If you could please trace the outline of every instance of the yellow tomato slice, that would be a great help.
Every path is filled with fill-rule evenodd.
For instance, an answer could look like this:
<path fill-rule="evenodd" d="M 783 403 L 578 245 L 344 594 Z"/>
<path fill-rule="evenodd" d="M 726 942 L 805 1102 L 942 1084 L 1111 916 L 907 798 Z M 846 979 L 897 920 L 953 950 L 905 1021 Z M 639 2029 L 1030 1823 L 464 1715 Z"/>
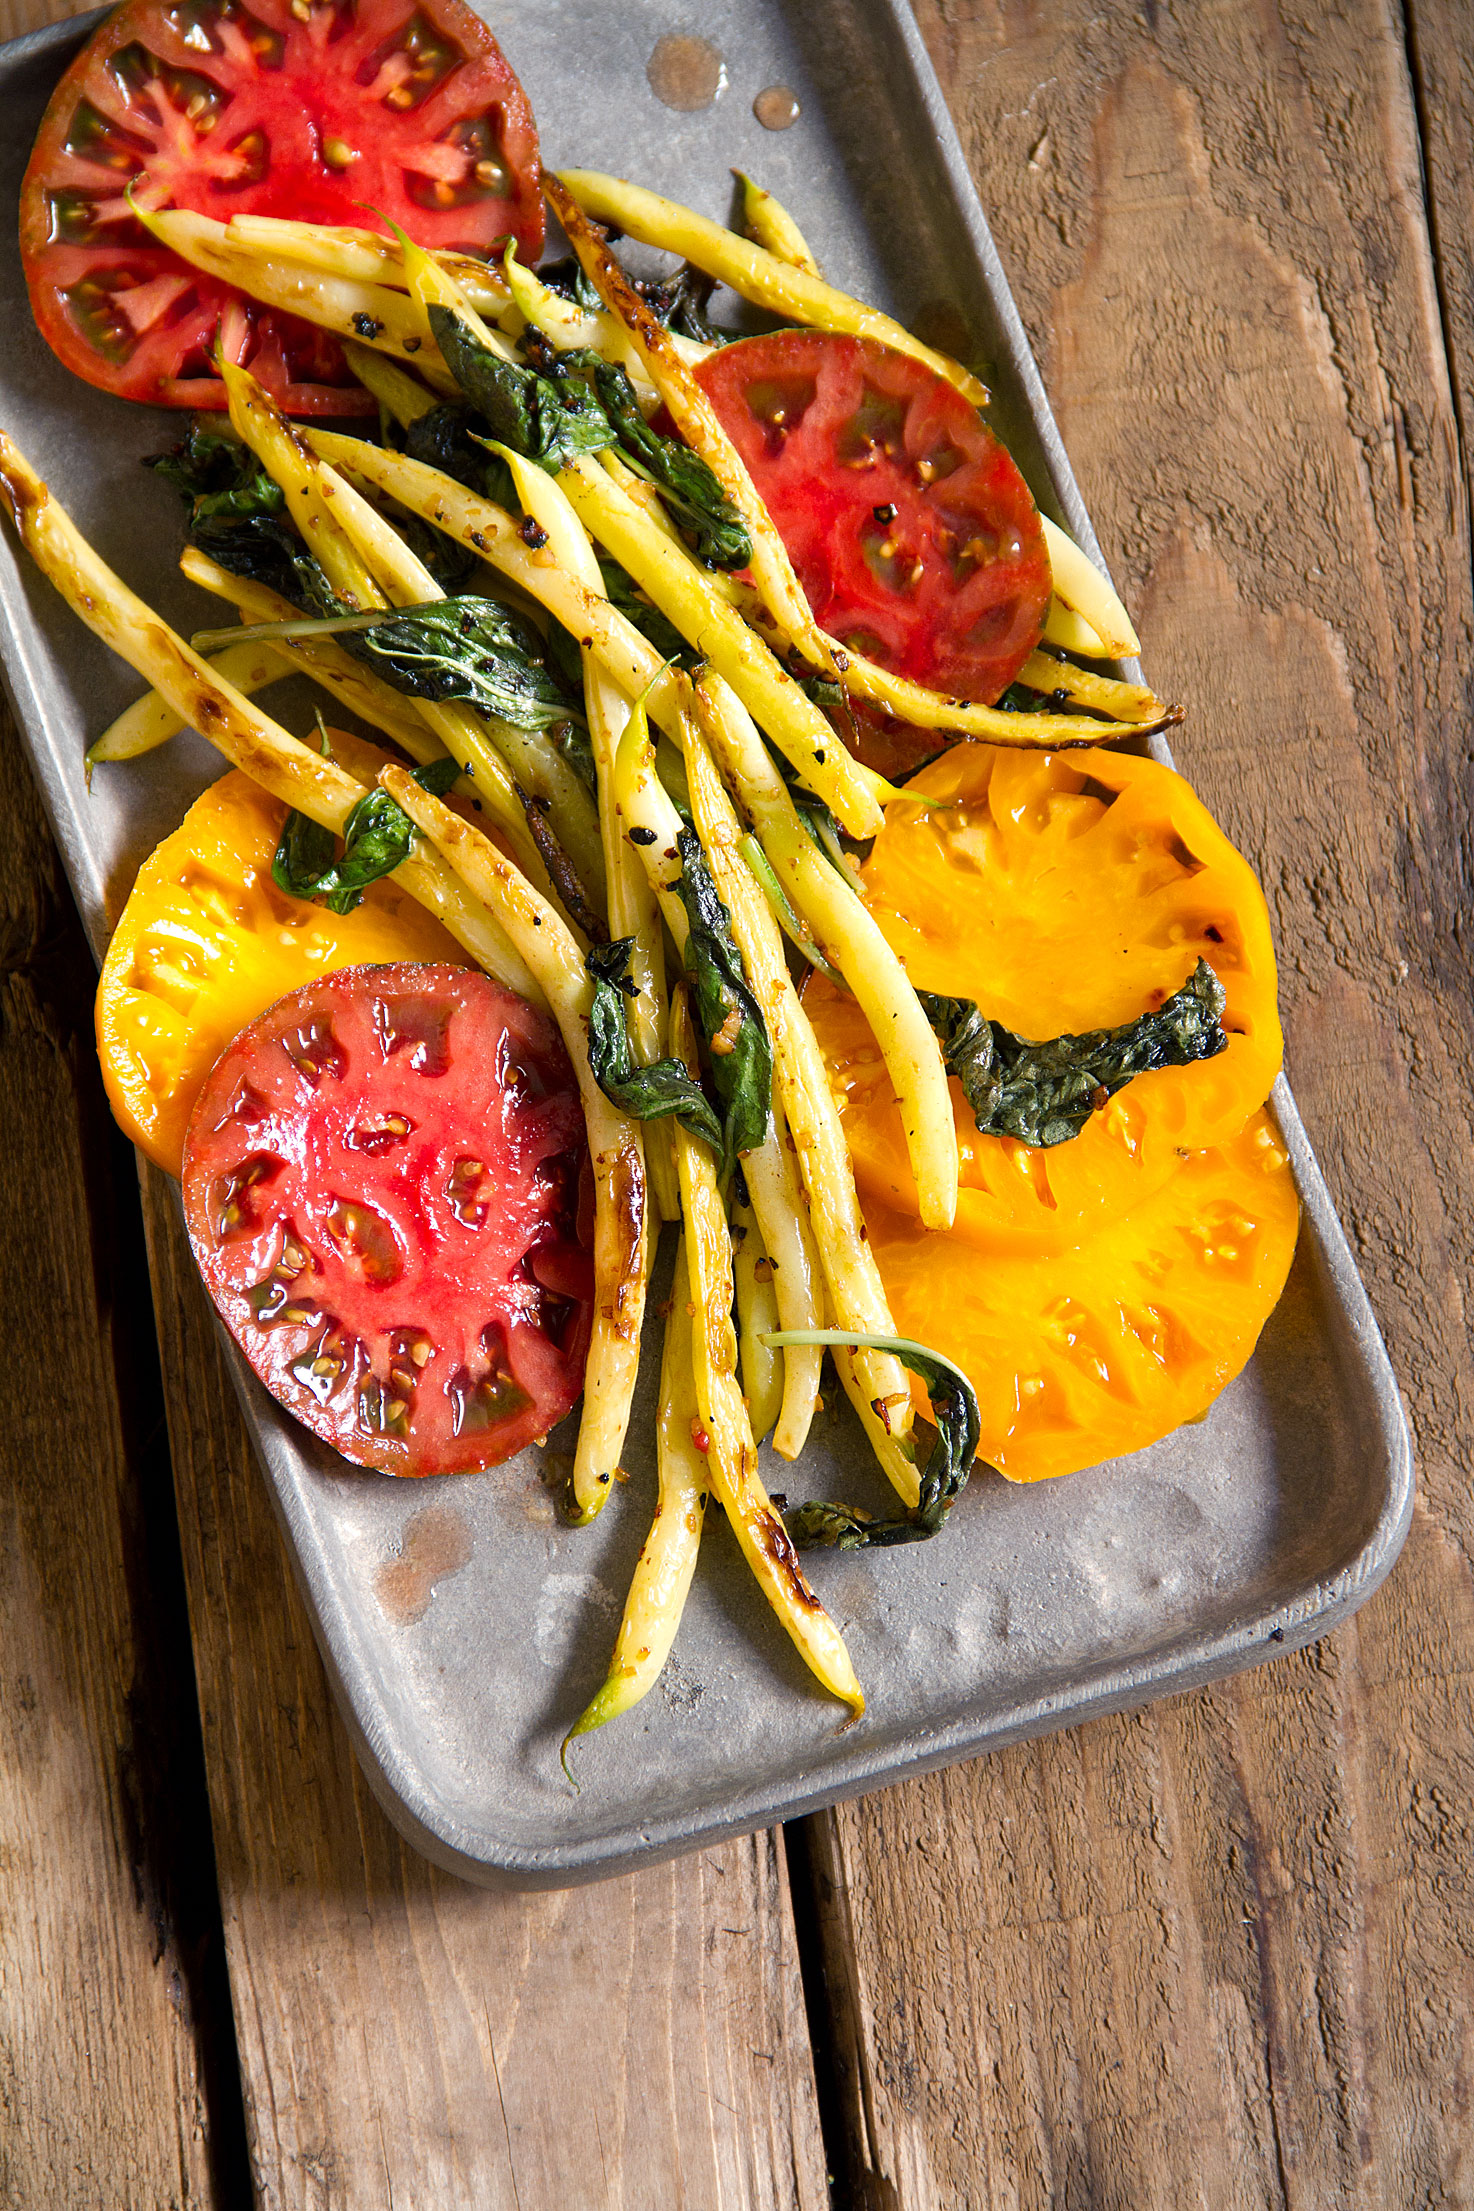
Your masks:
<path fill-rule="evenodd" d="M 1205 958 L 1223 984 L 1228 1048 L 1213 1059 L 1138 1075 L 1069 1142 L 1043 1150 L 979 1132 L 959 1084 L 951 1084 L 962 1166 L 957 1231 L 982 1244 L 1059 1246 L 1143 1201 L 1172 1173 L 1180 1154 L 1228 1142 L 1265 1101 L 1282 1057 L 1273 950 L 1265 901 L 1254 874 L 1180 776 L 1150 760 L 1103 749 L 1048 755 L 961 743 L 911 779 L 908 792 L 953 803 L 932 808 L 893 805 L 861 876 L 865 898 L 918 988 L 974 1000 L 986 1014 L 1031 1040 L 1120 1025 L 1162 1004 Z M 816 975 L 803 1000 L 825 1051 L 862 1188 L 902 1214 L 918 1210 L 900 1119 L 877 1047 L 855 1005 Z"/>
<path fill-rule="evenodd" d="M 107 952 L 96 1002 L 97 1043 L 109 1100 L 120 1125 L 150 1158 L 178 1176 L 186 1127 L 199 1088 L 222 1051 L 249 1021 L 284 995 L 332 969 L 403 961 L 468 963 L 461 947 L 414 900 L 387 881 L 372 885 L 359 906 L 344 917 L 282 893 L 271 879 L 271 864 L 287 810 L 238 771 L 210 787 L 142 866 Z"/>
<path fill-rule="evenodd" d="M 1060 1476 L 1143 1448 L 1203 1413 L 1245 1364 L 1285 1284 L 1295 1248 L 1299 1208 L 1285 1152 L 1271 1120 L 1260 1111 L 1228 1146 L 1190 1154 L 1147 1201 L 1074 1248 L 982 1258 L 974 1244 L 956 1232 L 928 1233 L 918 1222 L 866 1202 L 866 1223 L 899 1334 L 924 1341 L 962 1366 L 978 1393 L 981 1415 L 980 1457 L 1017 1482 Z"/>

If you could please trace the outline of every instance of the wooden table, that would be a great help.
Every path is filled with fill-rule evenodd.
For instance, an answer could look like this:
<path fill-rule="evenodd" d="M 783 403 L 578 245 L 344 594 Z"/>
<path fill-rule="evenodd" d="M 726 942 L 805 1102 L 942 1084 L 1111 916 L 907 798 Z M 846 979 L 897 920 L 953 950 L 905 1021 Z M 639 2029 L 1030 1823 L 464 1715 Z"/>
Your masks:
<path fill-rule="evenodd" d="M 7 2207 L 301 2206 L 330 2211 L 815 2211 L 827 2201 L 880 2211 L 1474 2204 L 1474 1912 L 1471 1908 L 1474 1368 L 1466 1332 L 1474 1222 L 1471 1116 L 1469 391 L 1474 382 L 1474 22 L 1458 0 L 920 1 L 919 10 L 1106 552 L 1139 619 L 1157 687 L 1194 703 L 1178 759 L 1264 875 L 1279 939 L 1291 1075 L 1401 1376 L 1416 1434 L 1422 1494 L 1405 1557 L 1379 1595 L 1330 1640 L 1213 1688 L 898 1788 L 813 1821 L 576 1894 L 490 1897 L 433 1872 L 398 1841 L 367 1794 L 331 1705 L 165 1189 L 110 1129 L 90 1044 L 91 961 L 16 747 L 0 748 L 0 1312 L 14 1361 L 0 1513 L 0 2201 Z M 44 18 L 47 0 L 3 0 L 6 35 Z"/>

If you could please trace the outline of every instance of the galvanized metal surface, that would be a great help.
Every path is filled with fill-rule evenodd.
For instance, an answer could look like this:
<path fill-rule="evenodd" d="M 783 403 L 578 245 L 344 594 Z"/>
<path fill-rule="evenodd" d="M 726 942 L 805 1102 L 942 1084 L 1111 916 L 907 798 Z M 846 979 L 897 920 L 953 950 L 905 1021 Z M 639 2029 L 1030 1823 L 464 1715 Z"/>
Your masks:
<path fill-rule="evenodd" d="M 719 1523 L 711 1527 L 674 1659 L 637 1715 L 579 1743 L 577 1796 L 559 1771 L 557 1741 L 600 1678 L 653 1495 L 653 1356 L 632 1423 L 628 1483 L 590 1531 L 557 1524 L 547 1483 L 567 1435 L 487 1476 L 411 1485 L 354 1474 L 283 1418 L 237 1359 L 241 1394 L 338 1698 L 375 1791 L 400 1830 L 437 1862 L 475 1881 L 554 1886 L 606 1875 L 1048 1729 L 1202 1682 L 1321 1635 L 1362 1601 L 1396 1558 L 1412 1506 L 1411 1452 L 1393 1374 L 1286 1086 L 1274 1096 L 1306 1211 L 1292 1281 L 1250 1365 L 1201 1427 L 1067 1481 L 1028 1488 L 977 1478 L 937 1544 L 870 1556 L 817 1554 L 812 1577 L 847 1638 L 871 1701 L 864 1720 L 845 1730 L 810 1684 Z M 493 0 L 483 9 L 530 91 L 550 162 L 614 168 L 725 217 L 731 166 L 753 171 L 790 205 L 838 280 L 980 364 L 995 393 L 995 419 L 1043 501 L 1091 548 L 1094 542 L 940 94 L 903 0 L 712 0 L 684 21 L 654 0 Z M 83 786 L 84 747 L 139 685 L 74 619 L 6 537 L 0 543 L 0 647 L 19 718 L 86 923 L 99 950 L 143 856 L 220 764 L 195 736 Z M 64 375 L 32 329 L 13 243 L 0 255 L 0 419 L 127 581 L 187 632 L 211 605 L 178 578 L 176 497 L 137 463 L 177 434 L 178 420 L 114 402 Z M 72 23 L 0 50 L 1 193 L 11 205 L 48 89 L 79 39 Z M 709 111 L 673 114 L 649 91 L 645 63 L 662 34 L 700 31 L 724 56 L 727 86 Z M 849 1415 L 826 1419 L 800 1468 L 768 1466 L 773 1487 L 882 1501 Z M 769 134 L 752 117 L 753 96 L 776 83 L 793 88 L 804 111 L 792 130 Z M 271 707 L 306 728 L 306 699 L 283 689 Z M 465 1563 L 431 1581 L 435 1561 L 465 1551 Z"/>

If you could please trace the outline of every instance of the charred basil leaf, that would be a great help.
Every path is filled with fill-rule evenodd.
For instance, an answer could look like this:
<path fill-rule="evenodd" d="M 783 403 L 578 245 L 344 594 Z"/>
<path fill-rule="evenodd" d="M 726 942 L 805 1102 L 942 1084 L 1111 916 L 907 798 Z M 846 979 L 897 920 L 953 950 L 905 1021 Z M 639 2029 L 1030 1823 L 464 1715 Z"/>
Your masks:
<path fill-rule="evenodd" d="M 706 311 L 716 281 L 687 262 L 671 282 L 634 278 L 634 285 L 655 317 L 666 327 L 700 344 L 723 345 L 733 342 L 734 333 L 711 324 Z"/>
<path fill-rule="evenodd" d="M 768 1333 L 761 1339 L 771 1347 L 808 1344 L 842 1347 L 858 1346 L 890 1352 L 920 1378 L 929 1393 L 936 1433 L 934 1443 L 920 1476 L 918 1505 L 903 1515 L 878 1519 L 839 1503 L 812 1501 L 795 1508 L 784 1517 L 797 1547 L 833 1546 L 843 1549 L 883 1547 L 929 1539 L 941 1530 L 951 1506 L 967 1482 L 980 1439 L 980 1418 L 976 1395 L 964 1372 L 936 1351 L 909 1339 L 821 1330 Z"/>
<path fill-rule="evenodd" d="M 1047 1147 L 1075 1138 L 1092 1114 L 1138 1073 L 1211 1058 L 1228 1046 L 1221 1019 L 1225 1001 L 1222 985 L 1209 965 L 1201 959 L 1185 985 L 1155 1010 L 1117 1028 L 1032 1043 L 987 1018 L 971 1000 L 917 993 L 940 1042 L 947 1070 L 959 1079 L 982 1133 L 1012 1136 L 1030 1146 Z"/>
<path fill-rule="evenodd" d="M 327 617 L 346 611 L 335 597 L 321 569 L 287 516 L 264 511 L 247 514 L 218 513 L 198 515 L 190 523 L 189 540 L 227 571 L 269 588 L 309 615 Z"/>
<path fill-rule="evenodd" d="M 281 513 L 285 503 L 282 490 L 261 466 L 252 450 L 234 435 L 194 417 L 183 439 L 168 451 L 148 458 L 143 462 L 193 502 L 193 519 Z"/>
<path fill-rule="evenodd" d="M 646 1067 L 637 1064 L 630 1049 L 624 1000 L 637 992 L 628 970 L 634 939 L 630 937 L 590 948 L 585 961 L 594 986 L 590 1020 L 590 1067 L 601 1090 L 619 1109 L 642 1121 L 672 1117 L 693 1136 L 706 1143 L 720 1158 L 724 1147 L 723 1126 L 704 1091 L 678 1058 L 666 1058 Z"/>
<path fill-rule="evenodd" d="M 494 437 L 554 475 L 570 460 L 614 444 L 615 435 L 594 392 L 576 376 L 554 380 L 502 357 L 481 343 L 457 312 L 436 304 L 428 309 L 431 327 L 453 377 L 489 426 Z"/>
<path fill-rule="evenodd" d="M 273 881 L 290 895 L 307 900 L 321 899 L 333 913 L 345 914 L 357 906 L 367 885 L 393 871 L 407 856 L 415 830 L 409 818 L 387 791 L 375 788 L 356 804 L 345 823 L 343 851 L 335 856 L 336 841 L 331 833 L 302 813 L 289 813 L 272 863 Z M 411 770 L 415 780 L 434 795 L 443 796 L 459 777 L 459 763 L 448 757 Z"/>
<path fill-rule="evenodd" d="M 772 1050 L 763 1016 L 747 982 L 740 953 L 732 935 L 730 912 L 718 895 L 695 832 L 684 828 L 676 840 L 683 871 L 677 888 L 690 922 L 685 961 L 691 977 L 694 1012 L 711 1056 L 711 1079 L 725 1107 L 725 1163 L 765 1142 L 771 1109 Z"/>
<path fill-rule="evenodd" d="M 471 410 L 456 402 L 444 402 L 416 418 L 403 432 L 404 448 L 409 455 L 479 493 L 483 490 L 488 461 L 492 458 L 471 434 Z"/>
<path fill-rule="evenodd" d="M 746 567 L 752 556 L 751 540 L 742 514 L 727 498 L 709 464 L 685 445 L 652 431 L 641 411 L 625 369 L 592 354 L 564 356 L 565 361 L 586 361 L 605 414 L 614 427 L 625 456 L 658 487 L 676 521 L 690 537 L 696 556 L 708 567 L 730 570 Z"/>
<path fill-rule="evenodd" d="M 597 314 L 603 311 L 603 299 L 575 256 L 570 254 L 557 262 L 541 266 L 537 272 L 539 278 L 546 286 L 574 304 L 585 314 Z"/>

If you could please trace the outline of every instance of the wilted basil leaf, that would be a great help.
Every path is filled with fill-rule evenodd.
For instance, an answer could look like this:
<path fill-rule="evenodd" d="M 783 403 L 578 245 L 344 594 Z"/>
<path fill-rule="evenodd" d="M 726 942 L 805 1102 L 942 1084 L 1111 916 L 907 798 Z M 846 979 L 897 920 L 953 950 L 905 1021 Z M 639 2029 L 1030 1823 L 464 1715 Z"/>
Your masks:
<path fill-rule="evenodd" d="M 948 1072 L 958 1077 L 982 1133 L 1012 1136 L 1030 1146 L 1049 1147 L 1076 1137 L 1094 1111 L 1138 1073 L 1210 1058 L 1228 1047 L 1221 1021 L 1225 1000 L 1221 983 L 1202 959 L 1185 985 L 1159 1008 L 1117 1028 L 1031 1043 L 984 1016 L 971 1000 L 917 993 L 940 1043 Z"/>
<path fill-rule="evenodd" d="M 506 360 L 479 341 L 457 311 L 436 304 L 428 309 L 431 327 L 452 375 L 500 442 L 554 474 L 571 459 L 601 450 L 615 442 L 615 435 L 594 393 L 578 378 L 554 381 L 536 371 Z"/>
<path fill-rule="evenodd" d="M 332 913 L 346 914 L 360 902 L 365 887 L 396 869 L 408 854 L 415 829 L 409 817 L 387 791 L 375 787 L 356 804 L 345 823 L 343 852 L 335 858 L 335 840 L 330 832 L 300 812 L 289 813 L 272 864 L 273 881 L 288 894 L 306 900 L 322 899 Z M 448 757 L 411 770 L 415 781 L 435 796 L 443 796 L 458 778 L 459 766 Z"/>
<path fill-rule="evenodd" d="M 686 951 L 696 1018 L 711 1055 L 711 1078 L 725 1108 L 725 1158 L 728 1164 L 766 1140 L 771 1106 L 772 1050 L 763 1016 L 747 982 L 741 956 L 731 932 L 731 914 L 718 895 L 695 832 L 684 828 L 676 839 L 683 870 L 677 888 L 690 923 Z"/>
<path fill-rule="evenodd" d="M 634 939 L 627 937 L 589 950 L 585 961 L 594 986 L 590 1020 L 590 1067 L 601 1090 L 621 1110 L 642 1121 L 672 1117 L 693 1136 L 706 1143 L 720 1157 L 723 1150 L 723 1127 L 701 1086 L 678 1058 L 666 1058 L 646 1067 L 636 1064 L 629 1044 L 624 999 L 637 993 L 628 971 Z"/>
<path fill-rule="evenodd" d="M 368 630 L 341 633 L 342 644 L 400 692 L 429 699 L 465 701 L 523 730 L 539 730 L 568 719 L 575 710 L 548 669 L 536 634 L 497 599 L 466 595 L 403 610 Z"/>
<path fill-rule="evenodd" d="M 933 1446 L 920 1476 L 918 1506 L 901 1516 L 879 1519 L 842 1504 L 814 1501 L 799 1506 L 785 1516 L 790 1533 L 798 1547 L 832 1546 L 844 1549 L 883 1547 L 929 1539 L 940 1531 L 951 1506 L 967 1482 L 980 1439 L 980 1418 L 976 1394 L 964 1373 L 944 1356 L 914 1340 L 822 1330 L 768 1333 L 761 1339 L 772 1348 L 789 1344 L 871 1348 L 893 1354 L 923 1381 L 930 1398 L 936 1433 Z"/>
<path fill-rule="evenodd" d="M 687 263 L 671 281 L 633 278 L 634 286 L 656 318 L 666 327 L 700 344 L 719 346 L 733 342 L 733 332 L 718 328 L 707 319 L 706 309 L 716 280 Z"/>
<path fill-rule="evenodd" d="M 659 488 L 678 523 L 690 534 L 697 557 L 707 566 L 727 570 L 745 568 L 753 554 L 746 521 L 727 497 L 708 463 L 683 443 L 657 434 L 644 419 L 625 369 L 591 353 L 587 359 L 602 408 L 616 430 L 623 450 Z"/>
<path fill-rule="evenodd" d="M 261 465 L 252 449 L 231 433 L 193 417 L 184 438 L 174 448 L 146 459 L 144 464 L 170 482 L 193 503 L 193 519 L 280 513 L 285 506 L 283 491 Z"/>

